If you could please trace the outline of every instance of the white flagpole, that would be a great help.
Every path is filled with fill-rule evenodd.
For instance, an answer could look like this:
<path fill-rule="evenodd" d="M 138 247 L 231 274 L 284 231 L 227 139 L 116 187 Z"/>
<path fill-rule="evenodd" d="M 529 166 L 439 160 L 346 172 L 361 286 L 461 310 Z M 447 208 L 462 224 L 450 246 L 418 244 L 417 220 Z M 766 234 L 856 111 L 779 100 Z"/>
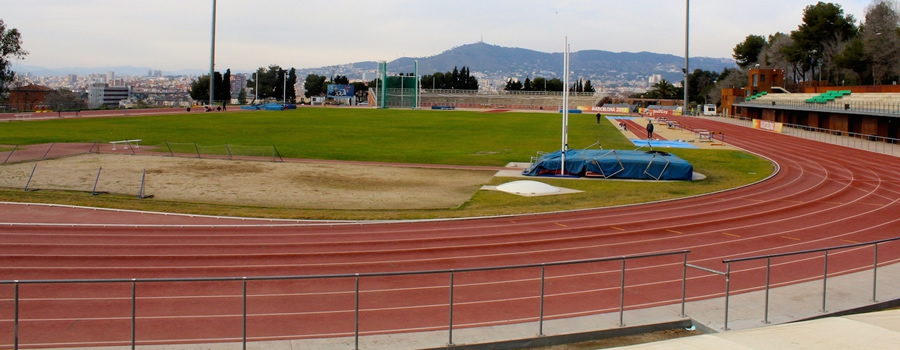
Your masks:
<path fill-rule="evenodd" d="M 563 96 L 562 117 L 561 164 L 560 175 L 565 175 L 565 160 L 567 148 L 567 129 L 569 90 L 568 82 L 569 74 L 568 75 L 569 67 L 568 68 L 569 61 L 569 47 L 567 37 L 565 37 L 564 62 L 564 87 Z"/>

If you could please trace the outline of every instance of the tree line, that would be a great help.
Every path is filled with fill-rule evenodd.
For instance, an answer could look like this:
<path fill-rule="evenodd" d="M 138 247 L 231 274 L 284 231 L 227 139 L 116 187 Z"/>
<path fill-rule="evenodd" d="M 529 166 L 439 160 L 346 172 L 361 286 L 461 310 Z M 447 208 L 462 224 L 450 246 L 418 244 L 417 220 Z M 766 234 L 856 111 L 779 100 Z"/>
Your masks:
<path fill-rule="evenodd" d="M 227 103 L 231 101 L 231 89 L 230 85 L 231 75 L 230 69 L 227 69 L 224 75 L 219 72 L 214 72 L 214 86 L 215 90 L 214 97 L 214 101 L 223 101 Z M 209 101 L 210 93 L 209 87 L 210 85 L 210 76 L 207 74 L 200 77 L 192 82 L 189 94 L 191 98 L 197 101 Z"/>
<path fill-rule="evenodd" d="M 750 35 L 733 48 L 733 56 L 742 70 L 754 67 L 784 69 L 787 80 L 792 83 L 823 81 L 833 85 L 851 85 L 890 84 L 900 77 L 900 16 L 897 0 L 874 0 L 867 6 L 863 21 L 858 25 L 853 15 L 845 13 L 839 4 L 819 2 L 804 9 L 802 22 L 797 29 L 788 33 L 778 32 L 767 36 Z"/>
<path fill-rule="evenodd" d="M 479 83 L 477 78 L 471 75 L 468 67 L 464 66 L 459 70 L 455 65 L 454 69 L 445 73 L 439 72 L 429 75 L 424 75 L 420 81 L 421 88 L 426 89 L 445 89 L 468 90 L 477 90 L 479 87 Z"/>
<path fill-rule="evenodd" d="M 261 100 L 272 99 L 280 101 L 284 99 L 291 102 L 296 101 L 296 91 L 295 86 L 297 82 L 296 70 L 293 67 L 288 70 L 283 68 L 273 63 L 266 68 L 261 67 L 257 69 L 247 81 L 247 87 L 254 90 L 258 87 L 258 91 L 254 91 L 254 97 Z M 250 99 L 254 103 L 258 102 Z"/>
<path fill-rule="evenodd" d="M 711 97 L 719 95 L 714 93 L 717 88 L 716 83 L 731 74 L 732 70 L 726 69 L 721 73 L 712 72 L 700 69 L 696 69 L 688 75 L 688 87 L 689 103 L 704 104 L 716 101 Z M 661 80 L 653 84 L 647 92 L 634 94 L 629 97 L 636 98 L 661 99 L 682 99 L 684 92 L 684 80 L 679 87 L 663 78 Z"/>
<path fill-rule="evenodd" d="M 521 81 L 517 78 L 509 78 L 504 88 L 505 91 L 551 91 L 560 92 L 564 91 L 564 82 L 558 78 L 549 79 L 541 77 L 537 77 L 532 80 L 530 77 L 526 77 L 524 81 Z M 590 80 L 578 79 L 570 87 L 570 92 L 588 92 L 592 93 L 596 91 Z"/>

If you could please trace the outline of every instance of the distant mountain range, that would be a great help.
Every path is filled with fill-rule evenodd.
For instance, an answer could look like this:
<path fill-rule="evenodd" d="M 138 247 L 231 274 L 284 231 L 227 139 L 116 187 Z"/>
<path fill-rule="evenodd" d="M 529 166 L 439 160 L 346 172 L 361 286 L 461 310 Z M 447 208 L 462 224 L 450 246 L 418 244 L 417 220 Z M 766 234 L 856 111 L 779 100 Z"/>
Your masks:
<path fill-rule="evenodd" d="M 491 79 L 513 77 L 521 79 L 539 77 L 553 78 L 562 76 L 563 53 L 547 53 L 526 49 L 505 47 L 478 42 L 457 47 L 433 56 L 421 58 L 400 58 L 388 63 L 388 73 L 414 73 L 414 62 L 418 61 L 419 74 L 427 74 L 451 71 L 455 67 L 467 66 L 473 72 L 482 73 Z M 684 58 L 675 55 L 646 52 L 630 53 L 626 52 L 618 53 L 599 50 L 585 50 L 571 53 L 570 59 L 572 78 L 579 78 L 608 81 L 627 81 L 646 78 L 653 74 L 659 74 L 665 79 L 676 82 L 681 80 Z M 333 74 L 346 75 L 352 79 L 361 79 L 360 72 L 370 72 L 366 79 L 372 79 L 377 62 L 367 61 L 334 66 L 304 69 L 298 69 L 300 77 L 311 73 L 329 76 Z M 728 58 L 691 57 L 690 70 L 699 69 L 720 72 L 725 68 L 736 67 L 735 60 Z"/>
<path fill-rule="evenodd" d="M 421 75 L 451 71 L 455 67 L 467 66 L 473 74 L 481 74 L 489 79 L 538 77 L 553 78 L 562 76 L 563 53 L 546 53 L 527 49 L 505 47 L 478 42 L 453 48 L 433 56 L 418 58 L 405 57 L 388 62 L 388 72 L 393 73 L 414 73 L 414 62 L 418 61 L 419 71 Z M 597 81 L 628 81 L 645 78 L 658 73 L 665 79 L 675 82 L 682 80 L 681 70 L 685 58 L 673 55 L 644 52 L 632 53 L 624 52 L 618 53 L 599 50 L 585 50 L 571 53 L 571 69 L 574 73 L 572 79 L 580 77 Z M 16 71 L 41 76 L 48 76 L 101 74 L 112 70 L 119 76 L 131 75 L 138 76 L 146 75 L 153 68 L 128 66 L 87 68 L 73 67 L 48 69 L 43 67 L 19 65 Z M 374 79 L 377 62 L 366 61 L 313 68 L 298 68 L 298 76 L 303 77 L 308 74 L 316 74 L 330 76 L 334 74 L 345 75 L 352 79 Z M 700 69 L 719 72 L 736 66 L 732 58 L 691 57 L 689 70 Z M 178 71 L 163 71 L 163 75 L 199 75 L 208 72 L 203 69 L 186 69 Z"/>

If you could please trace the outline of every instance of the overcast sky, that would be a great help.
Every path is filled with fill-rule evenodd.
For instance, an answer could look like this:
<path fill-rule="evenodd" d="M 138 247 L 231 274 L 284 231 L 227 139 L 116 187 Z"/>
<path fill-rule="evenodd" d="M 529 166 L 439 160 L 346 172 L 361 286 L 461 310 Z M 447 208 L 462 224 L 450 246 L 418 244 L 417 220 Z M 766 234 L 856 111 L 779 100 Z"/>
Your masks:
<path fill-rule="evenodd" d="M 216 40 L 216 68 L 244 71 L 275 64 L 285 67 L 305 68 L 372 60 L 391 60 L 401 57 L 428 57 L 457 46 L 482 41 L 490 44 L 549 52 L 562 52 L 566 35 L 573 51 L 593 49 L 621 52 L 649 51 L 684 56 L 684 0 L 366 0 L 360 1 L 338 0 L 317 1 L 301 0 L 218 0 L 217 5 Z M 0 17 L 9 27 L 21 30 L 24 47 L 30 54 L 18 64 L 57 68 L 68 67 L 141 66 L 164 70 L 209 69 L 212 0 L 0 0 Z M 693 0 L 691 4 L 690 56 L 730 57 L 732 48 L 749 34 L 765 35 L 794 30 L 801 22 L 803 9 L 815 0 Z M 837 1 L 847 13 L 861 19 L 870 0 Z"/>

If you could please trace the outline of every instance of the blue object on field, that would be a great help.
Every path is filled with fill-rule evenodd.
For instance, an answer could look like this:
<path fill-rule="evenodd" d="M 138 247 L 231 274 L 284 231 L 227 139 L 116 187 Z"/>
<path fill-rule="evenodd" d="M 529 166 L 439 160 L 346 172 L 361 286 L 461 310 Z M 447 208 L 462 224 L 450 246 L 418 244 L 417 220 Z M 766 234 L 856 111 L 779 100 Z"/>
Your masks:
<path fill-rule="evenodd" d="M 565 164 L 565 174 L 581 176 L 600 176 L 608 178 L 654 180 L 692 180 L 693 169 L 690 163 L 676 156 L 661 151 L 601 150 L 583 150 L 574 149 L 566 151 Z M 530 176 L 555 176 L 560 173 L 561 163 L 561 152 L 557 151 L 542 156 L 531 166 L 521 174 Z"/>
<path fill-rule="evenodd" d="M 571 114 L 579 114 L 583 113 L 582 110 L 578 109 L 570 109 L 567 111 Z M 563 113 L 563 110 L 561 109 L 560 108 L 559 113 Z"/>
<path fill-rule="evenodd" d="M 652 140 L 630 139 L 631 142 L 636 146 L 648 146 L 656 148 L 678 148 L 693 149 L 697 149 L 698 147 L 686 142 L 674 140 Z"/>

